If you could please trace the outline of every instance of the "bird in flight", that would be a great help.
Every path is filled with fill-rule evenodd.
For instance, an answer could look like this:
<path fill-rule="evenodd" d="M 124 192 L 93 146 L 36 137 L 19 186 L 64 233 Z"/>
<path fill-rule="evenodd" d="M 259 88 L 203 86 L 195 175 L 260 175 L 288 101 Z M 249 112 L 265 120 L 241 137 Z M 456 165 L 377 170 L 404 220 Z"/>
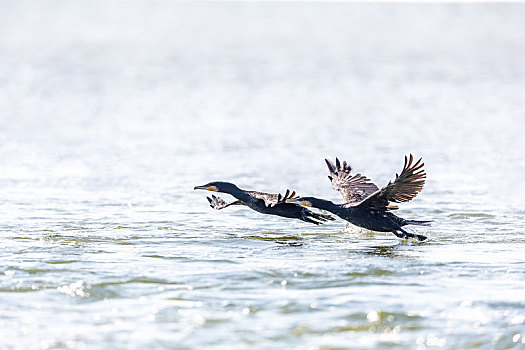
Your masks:
<path fill-rule="evenodd" d="M 419 225 L 428 226 L 430 221 L 408 220 L 397 216 L 392 212 L 399 207 L 390 203 L 409 202 L 423 189 L 426 177 L 421 157 L 415 164 L 411 153 L 409 157 L 405 156 L 404 167 L 400 174 L 396 174 L 396 178 L 380 189 L 365 176 L 360 174 L 351 175 L 352 167 L 345 161 L 341 162 L 336 158 L 335 166 L 330 160 L 325 159 L 330 173 L 329 178 L 334 189 L 341 193 L 344 203 L 336 204 L 330 201 L 313 197 L 297 197 L 285 199 L 287 203 L 312 207 L 328 211 L 357 226 L 379 232 L 391 232 L 401 238 L 415 238 L 421 241 L 427 240 L 426 236 L 407 232 L 402 227 L 409 225 Z"/>
<path fill-rule="evenodd" d="M 212 197 L 207 197 L 211 207 L 217 210 L 220 210 L 232 205 L 244 205 L 260 213 L 280 216 L 288 218 L 294 218 L 317 225 L 329 220 L 336 220 L 330 215 L 316 213 L 298 204 L 288 203 L 286 201 L 297 197 L 295 191 L 291 192 L 288 189 L 284 195 L 278 194 L 272 194 L 254 191 L 246 191 L 229 182 L 210 182 L 208 184 L 194 187 L 195 190 L 199 189 L 204 190 L 226 193 L 231 195 L 237 199 L 233 202 L 227 203 L 219 197 L 212 195 Z"/>

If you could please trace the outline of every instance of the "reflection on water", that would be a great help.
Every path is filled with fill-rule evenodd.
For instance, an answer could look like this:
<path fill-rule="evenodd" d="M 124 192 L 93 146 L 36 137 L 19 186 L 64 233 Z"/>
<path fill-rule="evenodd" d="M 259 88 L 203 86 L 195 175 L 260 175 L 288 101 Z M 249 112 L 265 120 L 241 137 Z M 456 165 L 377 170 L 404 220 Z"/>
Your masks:
<path fill-rule="evenodd" d="M 523 178 L 525 174 L 523 100 L 525 93 L 525 6 L 521 4 L 195 3 L 147 2 L 10 2 L 0 10 L 0 219 L 0 348 L 309 348 L 448 348 L 517 348 L 525 345 Z M 291 190 L 340 202 L 339 194 L 330 187 L 323 158 L 341 158 L 382 187 L 401 171 L 404 154 L 422 155 L 429 178 L 424 189 L 412 202 L 400 205 L 402 217 L 433 221 L 432 226 L 409 228 L 430 238 L 422 243 L 355 228 L 340 220 L 321 226 L 261 214 L 240 206 L 213 211 L 202 192 L 193 191 L 193 186 L 215 180 L 231 181 L 246 189 L 277 193 Z"/>
<path fill-rule="evenodd" d="M 362 254 L 366 254 L 374 256 L 386 257 L 398 259 L 415 259 L 411 256 L 408 256 L 405 250 L 401 249 L 397 249 L 400 244 L 396 244 L 391 246 L 373 246 L 361 252 Z"/>

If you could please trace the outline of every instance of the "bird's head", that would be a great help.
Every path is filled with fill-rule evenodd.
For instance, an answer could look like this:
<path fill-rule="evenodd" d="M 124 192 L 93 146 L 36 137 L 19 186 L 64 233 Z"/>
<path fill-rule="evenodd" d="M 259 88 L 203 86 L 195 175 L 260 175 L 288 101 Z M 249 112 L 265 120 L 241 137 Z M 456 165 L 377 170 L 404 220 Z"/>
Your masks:
<path fill-rule="evenodd" d="M 215 181 L 217 182 L 211 182 L 207 184 L 200 186 L 195 186 L 194 189 L 195 190 L 199 189 L 204 190 L 219 192 L 229 193 L 239 189 L 234 184 L 227 182 Z"/>

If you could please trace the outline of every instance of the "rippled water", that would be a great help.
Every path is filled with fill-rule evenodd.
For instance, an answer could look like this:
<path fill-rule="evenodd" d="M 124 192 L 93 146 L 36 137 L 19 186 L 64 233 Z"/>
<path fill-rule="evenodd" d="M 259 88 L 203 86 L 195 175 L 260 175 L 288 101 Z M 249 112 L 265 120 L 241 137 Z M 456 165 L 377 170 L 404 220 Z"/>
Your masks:
<path fill-rule="evenodd" d="M 525 346 L 525 261 L 524 189 L 525 5 L 517 4 L 198 3 L 94 1 L 46 2 L 3 2 L 0 13 L 0 348 L 299 348 L 519 348 Z M 331 189 L 323 159 L 339 156 L 382 187 L 402 169 L 403 156 L 411 152 L 424 158 L 429 181 L 418 198 L 400 207 L 399 216 L 434 221 L 433 226 L 412 229 L 431 238 L 425 243 L 400 240 L 393 235 L 359 230 L 340 220 L 318 227 L 294 220 L 262 215 L 239 206 L 217 212 L 208 207 L 204 192 L 191 189 L 214 179 L 231 181 L 246 189 L 281 193 L 287 188 L 340 202 L 338 193 Z"/>

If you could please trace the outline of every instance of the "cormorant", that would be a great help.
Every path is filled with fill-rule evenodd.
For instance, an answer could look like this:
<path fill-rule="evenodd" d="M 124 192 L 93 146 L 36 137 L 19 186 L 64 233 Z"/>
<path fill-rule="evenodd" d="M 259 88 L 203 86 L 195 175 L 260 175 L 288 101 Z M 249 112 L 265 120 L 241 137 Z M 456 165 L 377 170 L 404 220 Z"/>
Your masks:
<path fill-rule="evenodd" d="M 219 210 L 227 207 L 231 205 L 245 205 L 258 212 L 265 214 L 276 215 L 289 218 L 296 218 L 300 220 L 318 225 L 328 220 L 335 220 L 331 215 L 319 214 L 312 211 L 297 204 L 286 203 L 287 199 L 297 198 L 295 191 L 291 192 L 288 189 L 283 197 L 281 194 L 271 194 L 253 191 L 246 191 L 239 188 L 234 184 L 227 182 L 211 182 L 205 185 L 193 187 L 197 189 L 227 193 L 238 199 L 232 202 L 227 203 L 222 199 L 213 195 L 207 198 L 212 208 Z"/>
<path fill-rule="evenodd" d="M 405 155 L 404 167 L 400 175 L 396 175 L 396 179 L 380 189 L 366 177 L 360 174 L 351 175 L 351 166 L 345 161 L 341 164 L 337 158 L 335 167 L 331 160 L 326 159 L 330 174 L 329 178 L 332 183 L 333 188 L 340 192 L 345 203 L 341 204 L 335 204 L 331 201 L 310 197 L 287 198 L 286 203 L 299 204 L 328 211 L 353 224 L 373 231 L 386 232 L 393 232 L 397 237 L 404 238 L 411 237 L 423 242 L 427 237 L 406 232 L 402 227 L 409 224 L 428 226 L 430 221 L 406 220 L 395 215 L 391 212 L 399 208 L 389 202 L 408 202 L 418 194 L 423 188 L 426 176 L 421 157 L 414 165 L 412 153 L 408 159 Z"/>

